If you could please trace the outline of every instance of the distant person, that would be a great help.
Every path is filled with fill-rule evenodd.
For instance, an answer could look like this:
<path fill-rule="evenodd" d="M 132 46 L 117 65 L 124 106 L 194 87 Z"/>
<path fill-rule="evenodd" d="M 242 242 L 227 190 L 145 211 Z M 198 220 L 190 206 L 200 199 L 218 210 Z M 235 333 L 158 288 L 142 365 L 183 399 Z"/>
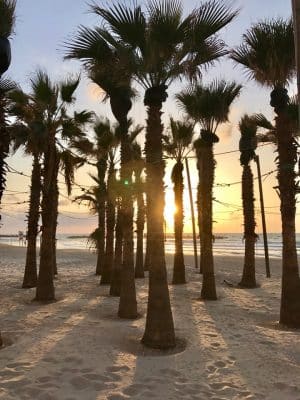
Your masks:
<path fill-rule="evenodd" d="M 23 231 L 19 231 L 18 234 L 19 246 L 24 244 L 24 235 Z"/>

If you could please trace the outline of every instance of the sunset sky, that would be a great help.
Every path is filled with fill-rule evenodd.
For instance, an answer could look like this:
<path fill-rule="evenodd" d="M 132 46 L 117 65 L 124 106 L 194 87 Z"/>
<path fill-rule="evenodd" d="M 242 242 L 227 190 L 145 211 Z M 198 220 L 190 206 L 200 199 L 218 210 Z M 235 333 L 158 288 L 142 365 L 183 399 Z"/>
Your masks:
<path fill-rule="evenodd" d="M 99 21 L 97 17 L 88 13 L 87 1 L 77 0 L 17 0 L 17 11 L 16 32 L 12 39 L 12 63 L 7 75 L 19 83 L 25 91 L 29 90 L 29 80 L 35 70 L 39 67 L 46 69 L 52 78 L 58 80 L 70 73 L 74 74 L 80 70 L 80 64 L 76 62 L 63 62 L 63 41 L 71 38 L 78 25 L 95 26 Z M 241 95 L 232 106 L 229 123 L 219 128 L 220 141 L 215 147 L 217 165 L 215 183 L 220 184 L 228 184 L 240 181 L 242 172 L 239 162 L 239 153 L 218 154 L 238 149 L 239 133 L 237 126 L 240 117 L 245 113 L 263 113 L 269 118 L 273 117 L 272 110 L 269 104 L 269 90 L 258 86 L 253 82 L 248 81 L 242 70 L 227 59 L 222 59 L 216 66 L 203 74 L 203 82 L 208 82 L 217 77 L 235 81 L 243 85 L 243 90 Z M 240 44 L 242 35 L 254 22 L 262 19 L 276 17 L 288 18 L 291 14 L 291 0 L 240 0 L 229 3 L 235 8 L 241 8 L 240 14 L 232 24 L 222 31 L 221 36 L 230 47 Z M 9 173 L 7 183 L 7 191 L 3 197 L 1 233 L 14 233 L 20 230 L 26 230 L 25 214 L 29 204 L 12 204 L 28 200 L 29 178 Z M 229 186 L 216 186 L 214 190 L 215 199 L 214 210 L 215 232 L 242 232 L 241 189 L 239 183 Z M 85 206 L 78 206 L 61 196 L 58 233 L 90 233 L 95 226 L 96 220 L 95 216 L 91 216 Z M 83 77 L 77 95 L 76 109 L 92 109 L 100 116 L 106 116 L 114 120 L 107 105 L 101 103 L 101 92 Z M 276 184 L 276 172 L 264 178 L 264 187 L 268 232 L 281 232 L 278 196 L 273 188 Z M 261 160 L 262 173 L 265 174 L 276 169 L 274 161 L 276 155 L 274 146 L 268 145 L 259 148 L 257 152 Z M 174 101 L 174 96 L 184 85 L 176 84 L 169 89 L 169 98 L 164 107 L 164 121 L 167 126 L 169 117 L 180 118 L 181 114 Z M 172 162 L 168 162 L 166 173 L 166 218 L 168 231 L 172 231 L 173 195 L 169 176 Z M 10 166 L 29 175 L 31 170 L 31 159 L 19 152 L 7 161 Z M 138 87 L 140 96 L 134 104 L 130 115 L 136 123 L 145 125 L 145 112 L 142 92 Z M 89 185 L 88 169 L 84 168 L 76 174 L 76 182 L 80 185 Z M 196 197 L 197 175 L 194 158 L 190 163 L 194 201 Z M 186 233 L 191 231 L 191 223 L 188 196 L 186 191 L 185 196 L 186 207 L 185 214 Z M 192 0 L 182 0 L 187 12 L 201 2 Z M 259 208 L 257 181 L 255 182 L 257 212 Z M 257 214 L 257 231 L 261 232 L 261 220 Z M 296 84 L 289 88 L 290 95 L 295 94 Z M 80 194 L 80 187 L 74 187 L 74 196 Z M 65 196 L 64 186 L 60 183 L 61 193 Z M 16 194 L 12 191 L 25 192 L 24 194 Z M 257 168 L 253 163 L 254 176 Z M 143 134 L 138 140 L 143 143 Z"/>

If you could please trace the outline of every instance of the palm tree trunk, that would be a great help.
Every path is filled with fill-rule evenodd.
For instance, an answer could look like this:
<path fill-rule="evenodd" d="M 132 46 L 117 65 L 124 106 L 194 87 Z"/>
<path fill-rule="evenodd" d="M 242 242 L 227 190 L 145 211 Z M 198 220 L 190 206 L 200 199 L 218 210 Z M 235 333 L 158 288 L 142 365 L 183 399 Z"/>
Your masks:
<path fill-rule="evenodd" d="M 278 145 L 278 177 L 281 206 L 282 230 L 282 240 L 283 244 L 282 257 L 282 287 L 281 298 L 280 323 L 292 328 L 300 328 L 300 284 L 295 233 L 296 195 L 295 170 L 294 170 L 297 157 L 297 145 L 293 137 L 288 118 L 284 111 L 282 112 L 277 112 L 278 116 L 276 119 L 276 126 Z"/>
<path fill-rule="evenodd" d="M 5 114 L 5 110 L 6 104 L 4 99 L 0 97 L 0 203 L 1 203 L 6 181 L 6 175 L 7 165 L 4 159 L 8 156 L 10 139 L 9 140 L 9 135 L 7 130 Z"/>
<path fill-rule="evenodd" d="M 203 278 L 201 294 L 201 299 L 211 300 L 215 300 L 217 299 L 215 282 L 213 252 L 212 210 L 213 204 L 212 205 L 213 198 L 212 198 L 214 178 L 215 164 L 213 156 L 213 147 L 209 144 L 204 144 L 202 151 L 202 165 L 204 166 L 202 176 L 202 186 L 201 193 L 202 197 L 201 201 L 202 229 L 202 257 L 203 263 L 202 267 L 203 273 Z"/>
<path fill-rule="evenodd" d="M 55 197 L 53 205 L 53 212 L 54 216 L 53 227 L 52 239 L 53 257 L 53 270 L 54 276 L 58 274 L 57 265 L 56 253 L 57 245 L 56 237 L 58 221 L 58 213 L 59 193 L 58 183 L 59 163 L 59 157 L 57 153 L 56 154 L 56 158 L 55 179 Z"/>
<path fill-rule="evenodd" d="M 176 211 L 174 218 L 175 242 L 175 253 L 174 258 L 173 277 L 172 284 L 182 284 L 186 283 L 185 272 L 185 268 L 183 250 L 183 217 L 184 219 L 183 210 L 183 188 L 184 190 L 182 170 L 183 172 L 183 166 L 182 162 L 177 162 L 173 170 L 172 176 L 174 183 L 174 191 Z"/>
<path fill-rule="evenodd" d="M 115 250 L 113 267 L 111 283 L 110 290 L 110 295 L 112 296 L 119 297 L 121 290 L 121 278 L 122 260 L 123 240 L 122 227 L 120 203 L 117 208 L 117 214 L 115 231 Z"/>
<path fill-rule="evenodd" d="M 150 234 L 148 230 L 148 222 L 146 221 L 147 226 L 146 239 L 146 244 L 144 266 L 144 271 L 149 271 L 151 262 L 150 259 L 150 250 L 149 246 L 150 240 Z M 147 212 L 146 214 L 146 219 L 147 217 Z M 147 206 L 146 207 L 147 209 Z"/>
<path fill-rule="evenodd" d="M 114 256 L 114 240 L 115 218 L 115 197 L 114 190 L 115 172 L 114 167 L 109 169 L 107 183 L 107 191 L 106 214 L 106 241 L 104 263 L 101 278 L 101 284 L 105 283 L 110 285 L 112 277 L 112 272 Z"/>
<path fill-rule="evenodd" d="M 105 246 L 105 208 L 106 186 L 104 181 L 105 179 L 106 170 L 107 166 L 107 162 L 106 158 L 102 158 L 102 159 L 98 161 L 97 166 L 99 185 L 100 192 L 98 200 L 98 218 L 97 241 L 97 254 L 96 275 L 99 276 L 102 274 L 103 264 L 104 264 Z M 100 280 L 100 284 L 105 284 L 105 283 Z"/>
<path fill-rule="evenodd" d="M 137 219 L 136 223 L 137 229 L 137 237 L 135 271 L 135 278 L 144 278 L 144 261 L 143 248 L 144 234 L 145 212 L 145 208 L 143 192 L 141 185 L 142 185 L 140 177 L 141 172 L 137 171 L 136 176 L 137 182 L 136 182 L 139 191 L 137 195 Z"/>
<path fill-rule="evenodd" d="M 199 232 L 200 250 L 200 269 L 199 271 L 202 275 L 203 271 L 204 259 L 203 236 L 203 217 L 202 213 L 203 201 L 203 194 L 205 190 L 203 178 L 203 172 L 204 174 L 203 165 L 203 158 L 202 154 L 203 148 L 200 141 L 196 141 L 194 144 L 196 153 L 197 161 L 198 177 L 199 183 L 198 181 L 197 196 L 198 221 Z"/>
<path fill-rule="evenodd" d="M 56 192 L 55 185 L 55 171 L 56 159 L 55 138 L 54 134 L 49 133 L 49 141 L 48 148 L 44 156 L 44 167 L 43 171 L 44 179 L 43 186 L 42 211 L 42 236 L 40 252 L 40 266 L 35 299 L 39 301 L 50 301 L 55 300 L 55 292 L 53 280 L 53 231 L 54 219 L 53 204 L 55 201 Z"/>
<path fill-rule="evenodd" d="M 255 245 L 257 236 L 255 233 L 255 223 L 254 200 L 253 180 L 253 176 L 250 165 L 244 165 L 243 169 L 242 182 L 242 198 L 243 202 L 244 224 L 245 255 L 243 273 L 241 281 L 239 284 L 239 286 L 247 288 L 256 288 L 255 267 Z"/>
<path fill-rule="evenodd" d="M 134 260 L 133 229 L 133 213 L 132 182 L 132 176 L 133 172 L 131 162 L 131 147 L 128 138 L 128 124 L 119 127 L 123 133 L 121 137 L 121 170 L 120 174 L 122 191 L 122 222 L 123 244 L 123 258 L 121 276 L 121 288 L 118 315 L 121 318 L 133 319 L 137 317 L 137 307 L 135 283 Z"/>
<path fill-rule="evenodd" d="M 36 242 L 38 233 L 39 211 L 40 204 L 41 184 L 41 168 L 38 155 L 34 155 L 32 172 L 31 179 L 30 202 L 28 217 L 27 238 L 27 246 L 25 268 L 23 281 L 22 288 L 29 288 L 36 287 L 37 283 L 37 265 Z"/>
<path fill-rule="evenodd" d="M 163 99 L 167 97 L 163 88 L 152 88 L 146 92 L 145 102 L 148 116 L 147 125 L 145 150 L 146 154 L 147 192 L 147 224 L 149 235 L 148 239 L 151 261 L 149 272 L 149 290 L 147 314 L 145 331 L 142 339 L 142 343 L 149 347 L 163 349 L 175 347 L 175 334 L 168 287 L 164 243 L 164 167 L 162 145 L 162 137 L 163 127 L 161 121 L 161 111 Z M 161 100 L 157 100 L 157 94 L 160 96 Z M 159 93 L 155 93 L 158 89 Z"/>

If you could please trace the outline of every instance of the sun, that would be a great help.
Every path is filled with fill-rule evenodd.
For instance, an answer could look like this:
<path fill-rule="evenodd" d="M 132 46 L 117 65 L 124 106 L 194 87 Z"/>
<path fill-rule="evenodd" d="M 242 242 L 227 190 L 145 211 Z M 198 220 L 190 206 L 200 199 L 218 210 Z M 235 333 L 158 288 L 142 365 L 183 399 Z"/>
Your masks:
<path fill-rule="evenodd" d="M 166 225 L 166 228 L 167 232 L 173 232 L 174 230 L 174 217 L 177 211 L 177 209 L 174 203 L 173 199 L 170 201 L 166 201 L 165 206 L 164 213 L 164 217 Z"/>

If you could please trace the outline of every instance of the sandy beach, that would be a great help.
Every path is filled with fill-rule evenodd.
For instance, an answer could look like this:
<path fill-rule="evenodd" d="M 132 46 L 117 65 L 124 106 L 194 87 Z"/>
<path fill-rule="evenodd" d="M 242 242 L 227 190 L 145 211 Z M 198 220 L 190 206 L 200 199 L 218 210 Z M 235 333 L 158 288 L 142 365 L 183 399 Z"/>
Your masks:
<path fill-rule="evenodd" d="M 228 286 L 223 280 L 237 284 L 241 274 L 243 260 L 239 257 L 216 257 L 215 263 L 217 287 L 219 300 L 215 302 L 199 302 L 200 286 L 200 276 L 193 267 L 193 257 L 186 257 L 188 284 L 180 286 L 169 285 L 177 338 L 179 343 L 178 348 L 165 354 L 145 348 L 139 343 L 144 329 L 147 298 L 147 279 L 137 280 L 138 307 L 141 317 L 133 322 L 116 318 L 118 299 L 108 297 L 108 286 L 99 286 L 99 278 L 94 275 L 95 255 L 87 251 L 71 250 L 58 250 L 58 277 L 55 281 L 57 302 L 45 305 L 32 302 L 35 289 L 21 290 L 25 249 L 2 245 L 0 266 L 1 292 L 0 326 L 5 346 L 0 352 L 0 399 L 7 400 L 96 400 L 147 399 L 172 400 L 176 399 L 221 400 L 265 399 L 270 400 L 300 400 L 300 331 L 285 331 L 277 325 L 280 302 L 280 281 L 281 271 L 280 260 L 271 260 L 272 279 L 265 279 L 263 259 L 257 259 L 257 280 L 261 286 L 257 289 L 247 290 Z M 167 256 L 168 268 L 171 273 L 172 257 Z"/>

